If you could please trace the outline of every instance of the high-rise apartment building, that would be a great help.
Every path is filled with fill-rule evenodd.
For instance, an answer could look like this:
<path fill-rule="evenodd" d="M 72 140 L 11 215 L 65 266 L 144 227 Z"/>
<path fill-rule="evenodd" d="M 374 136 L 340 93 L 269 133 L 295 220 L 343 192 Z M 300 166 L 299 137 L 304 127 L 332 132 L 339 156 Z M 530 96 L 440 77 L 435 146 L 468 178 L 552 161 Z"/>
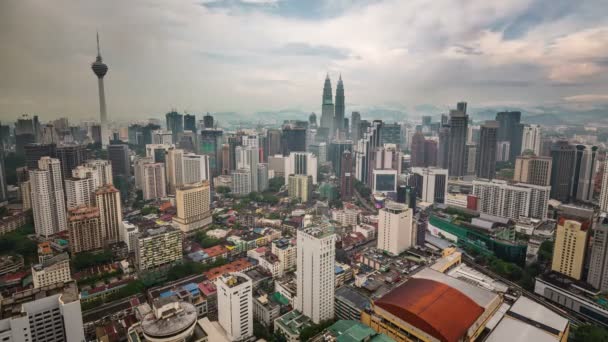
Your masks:
<path fill-rule="evenodd" d="M 174 224 L 183 232 L 189 234 L 201 229 L 210 224 L 212 220 L 210 208 L 211 198 L 209 181 L 204 181 L 199 183 L 179 186 L 176 190 L 175 200 L 177 212 L 173 219 Z"/>
<path fill-rule="evenodd" d="M 251 181 L 251 170 L 247 169 L 238 169 L 231 172 L 231 176 L 232 184 L 231 192 L 236 195 L 246 195 L 252 192 Z"/>
<path fill-rule="evenodd" d="M 167 151 L 165 162 L 165 166 L 166 168 L 165 172 L 166 176 L 167 192 L 169 194 L 175 194 L 176 187 L 183 185 L 183 161 L 184 151 L 180 149 L 172 148 Z"/>
<path fill-rule="evenodd" d="M 143 199 L 148 200 L 166 197 L 166 189 L 165 172 L 164 163 L 149 163 L 143 164 L 142 181 Z"/>
<path fill-rule="evenodd" d="M 395 202 L 387 202 L 384 208 L 379 211 L 378 222 L 378 229 L 377 248 L 393 255 L 398 255 L 416 244 L 416 230 L 413 225 L 413 210 L 404 204 Z"/>
<path fill-rule="evenodd" d="M 122 240 L 122 212 L 120 192 L 111 184 L 107 184 L 97 189 L 96 194 L 96 204 L 99 210 L 100 218 L 100 222 L 102 230 L 102 239 L 105 244 L 111 244 Z"/>
<path fill-rule="evenodd" d="M 467 137 L 467 127 L 469 118 L 466 112 L 458 110 L 451 110 L 449 118 L 449 137 L 448 156 L 447 154 L 449 175 L 455 177 L 461 177 L 465 175 L 465 166 L 464 162 Z"/>
<path fill-rule="evenodd" d="M 258 176 L 259 152 L 258 148 L 251 146 L 237 146 L 236 149 L 236 163 L 238 169 L 245 169 L 249 170 L 250 181 L 249 182 L 251 186 L 251 191 L 259 192 L 258 181 Z"/>
<path fill-rule="evenodd" d="M 558 221 L 555 238 L 555 243 L 551 269 L 577 280 L 581 279 L 583 272 L 587 242 L 588 229 L 590 228 L 591 222 L 577 219 L 571 219 L 567 217 L 560 217 Z"/>
<path fill-rule="evenodd" d="M 523 218 L 534 218 L 542 220 L 546 220 L 547 216 L 549 196 L 551 187 L 520 183 L 512 184 L 502 180 L 486 180 L 478 179 L 473 181 L 473 193 L 478 199 L 478 208 L 479 212 L 490 215 L 511 219 L 517 221 Z"/>
<path fill-rule="evenodd" d="M 153 158 L 151 157 L 137 157 L 134 161 L 134 170 L 135 188 L 138 189 L 143 190 L 144 186 L 144 167 L 146 164 L 153 163 Z"/>
<path fill-rule="evenodd" d="M 604 163 L 602 179 L 601 185 L 601 189 L 599 202 L 600 206 L 600 211 L 604 212 L 608 212 L 608 159 L 607 157 Z"/>
<path fill-rule="evenodd" d="M 354 185 L 353 162 L 353 154 L 349 151 L 345 151 L 342 156 L 341 168 L 340 181 L 340 188 L 341 198 L 346 201 L 351 200 L 354 192 Z"/>
<path fill-rule="evenodd" d="M 257 172 L 258 184 L 258 190 L 259 192 L 263 192 L 267 190 L 269 185 L 269 181 L 268 164 L 266 163 L 262 163 L 258 164 Z"/>
<path fill-rule="evenodd" d="M 476 165 L 476 173 L 477 178 L 492 179 L 496 176 L 496 159 L 497 137 L 499 126 L 498 121 L 487 121 L 481 125 L 480 132 L 480 137 L 479 144 L 477 148 Z"/>
<path fill-rule="evenodd" d="M 38 169 L 30 170 L 29 175 L 31 190 L 31 195 L 32 205 L 36 234 L 45 238 L 59 232 L 67 229 L 67 214 L 64 194 L 60 160 L 48 157 L 42 157 L 38 163 Z"/>
<path fill-rule="evenodd" d="M 589 268 L 587 278 L 587 283 L 604 293 L 604 292 L 608 291 L 608 214 L 604 212 L 595 219 L 593 223 L 591 243 L 590 242 L 591 249 L 589 261 Z"/>
<path fill-rule="evenodd" d="M 95 205 L 95 186 L 93 177 L 89 177 L 83 178 L 67 178 L 65 181 L 66 205 L 68 210 L 76 207 L 85 206 L 89 207 Z"/>
<path fill-rule="evenodd" d="M 79 179 L 90 177 L 93 179 L 94 187 L 95 189 L 103 185 L 109 184 L 113 184 L 113 175 L 112 166 L 110 162 L 106 160 L 92 159 L 87 161 L 82 165 L 78 166 L 74 169 L 71 172 L 73 178 L 81 178 Z"/>
<path fill-rule="evenodd" d="M 595 174 L 597 163 L 597 152 L 598 148 L 597 146 L 583 145 L 576 145 L 576 149 L 574 163 L 574 168 L 571 195 L 571 199 L 573 199 L 584 202 L 591 202 L 593 199 Z"/>
<path fill-rule="evenodd" d="M 130 167 L 129 150 L 128 145 L 124 144 L 112 144 L 108 146 L 108 159 L 112 166 L 112 170 L 113 176 L 128 176 L 131 174 Z"/>
<path fill-rule="evenodd" d="M 335 264 L 335 235 L 332 227 L 322 226 L 310 226 L 297 231 L 297 294 L 294 305 L 295 309 L 307 316 L 316 324 L 334 318 Z"/>
<path fill-rule="evenodd" d="M 544 157 L 528 155 L 517 156 L 515 163 L 515 167 L 513 180 L 516 182 L 531 184 L 542 186 L 549 186 L 551 181 L 552 159 L 549 157 Z"/>
<path fill-rule="evenodd" d="M 183 239 L 182 233 L 179 229 L 168 226 L 161 226 L 152 228 L 142 229 L 137 236 L 137 240 L 135 248 L 135 265 L 139 271 L 142 271 L 172 264 L 182 261 L 183 253 L 183 249 L 182 245 Z"/>
<path fill-rule="evenodd" d="M 439 168 L 431 167 L 427 168 L 415 167 L 411 169 L 412 174 L 410 175 L 409 185 L 415 188 L 417 195 L 423 202 L 434 203 L 445 203 L 448 185 L 448 170 Z"/>
<path fill-rule="evenodd" d="M 81 206 L 69 210 L 68 225 L 70 251 L 74 255 L 86 251 L 92 251 L 100 249 L 104 247 L 103 232 L 98 208 L 94 207 Z"/>
<path fill-rule="evenodd" d="M 318 163 L 317 158 L 313 153 L 309 152 L 292 152 L 285 160 L 285 170 L 284 168 L 285 175 L 306 175 L 311 176 L 313 184 L 317 184 Z"/>
<path fill-rule="evenodd" d="M 74 281 L 64 284 L 55 284 L 39 288 L 25 290 L 0 299 L 0 306 L 3 310 L 0 320 L 0 341 L 17 342 L 62 342 L 85 341 L 81 308 L 78 289 Z"/>
<path fill-rule="evenodd" d="M 542 138 L 542 134 L 541 125 L 527 125 L 523 127 L 521 154 L 527 151 L 531 151 L 537 156 L 541 156 Z"/>
<path fill-rule="evenodd" d="M 245 341 L 253 336 L 253 287 L 252 280 L 243 273 L 236 272 L 222 275 L 215 280 L 217 292 L 218 316 L 218 320 L 230 341 Z"/>
<path fill-rule="evenodd" d="M 190 153 L 183 155 L 182 159 L 183 165 L 183 184 L 189 184 L 196 183 L 207 180 L 211 180 L 211 174 L 209 157 L 206 155 L 201 155 Z"/>
<path fill-rule="evenodd" d="M 551 198 L 564 202 L 568 202 L 570 198 L 576 150 L 574 146 L 568 143 L 568 141 L 558 141 L 552 145 L 551 150 L 552 165 L 551 176 Z"/>
<path fill-rule="evenodd" d="M 304 175 L 296 175 L 292 174 L 288 176 L 287 184 L 288 186 L 288 196 L 291 198 L 297 199 L 304 203 L 305 203 L 312 199 L 312 191 L 313 185 L 312 180 L 312 176 Z"/>

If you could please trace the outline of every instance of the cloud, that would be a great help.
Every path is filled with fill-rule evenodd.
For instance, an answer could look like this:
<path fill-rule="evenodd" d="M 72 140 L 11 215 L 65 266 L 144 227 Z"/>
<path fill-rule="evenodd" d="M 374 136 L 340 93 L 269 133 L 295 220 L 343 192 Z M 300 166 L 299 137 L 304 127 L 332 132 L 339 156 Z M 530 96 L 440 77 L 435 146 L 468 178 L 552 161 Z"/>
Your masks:
<path fill-rule="evenodd" d="M 565 97 L 564 100 L 568 102 L 572 102 L 593 103 L 603 103 L 608 104 L 608 94 L 580 94 L 582 95 L 577 95 Z"/>

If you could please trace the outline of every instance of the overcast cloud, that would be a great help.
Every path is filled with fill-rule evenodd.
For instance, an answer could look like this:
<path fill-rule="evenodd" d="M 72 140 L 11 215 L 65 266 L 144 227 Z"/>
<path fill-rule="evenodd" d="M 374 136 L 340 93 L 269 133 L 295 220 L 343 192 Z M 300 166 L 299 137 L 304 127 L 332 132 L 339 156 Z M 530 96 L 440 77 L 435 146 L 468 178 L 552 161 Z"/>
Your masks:
<path fill-rule="evenodd" d="M 233 111 L 243 113 L 292 109 L 319 112 L 324 77 L 328 71 L 334 84 L 341 72 L 346 90 L 347 112 L 359 108 L 389 106 L 415 109 L 432 105 L 443 109 L 463 99 L 475 106 L 560 106 L 564 108 L 591 108 L 608 102 L 608 1 L 534 0 L 489 1 L 485 0 L 374 0 L 370 1 L 320 0 L 99 0 L 2 0 L 0 6 L 0 120 L 12 120 L 22 113 L 39 114 L 43 119 L 64 116 L 72 118 L 95 118 L 98 111 L 96 79 L 89 67 L 96 55 L 95 32 L 100 31 L 102 56 L 110 69 L 105 79 L 109 119 L 141 118 L 159 116 L 172 108 L 196 113 Z"/>

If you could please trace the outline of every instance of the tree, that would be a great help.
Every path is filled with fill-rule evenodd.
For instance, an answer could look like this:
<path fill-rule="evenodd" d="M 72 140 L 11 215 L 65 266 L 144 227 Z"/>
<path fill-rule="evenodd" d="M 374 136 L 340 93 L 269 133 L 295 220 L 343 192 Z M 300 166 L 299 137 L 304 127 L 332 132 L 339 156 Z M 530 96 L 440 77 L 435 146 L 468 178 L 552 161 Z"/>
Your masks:
<path fill-rule="evenodd" d="M 573 329 L 571 341 L 576 342 L 586 342 L 590 341 L 599 342 L 608 342 L 608 330 L 598 325 L 590 324 L 584 324 Z"/>
<path fill-rule="evenodd" d="M 204 232 L 199 231 L 195 234 L 194 239 L 202 248 L 207 248 L 212 247 L 219 244 L 221 240 L 209 236 Z"/>
<path fill-rule="evenodd" d="M 78 271 L 84 270 L 93 266 L 105 264 L 112 262 L 112 253 L 109 251 L 104 251 L 99 253 L 82 252 L 72 257 L 72 266 Z"/>
<path fill-rule="evenodd" d="M 285 178 L 283 177 L 275 177 L 269 180 L 269 185 L 268 190 L 272 192 L 279 192 L 281 188 L 285 183 Z"/>
<path fill-rule="evenodd" d="M 552 241 L 546 240 L 547 241 L 543 241 L 539 247 L 538 256 L 538 261 L 542 263 L 549 262 L 552 260 L 554 246 Z"/>
<path fill-rule="evenodd" d="M 231 192 L 231 189 L 229 187 L 225 186 L 219 186 L 215 188 L 216 193 L 221 194 L 227 194 Z"/>
<path fill-rule="evenodd" d="M 148 206 L 141 209 L 141 214 L 145 216 L 146 215 L 153 214 L 157 214 L 159 213 L 159 209 L 156 207 L 150 206 Z"/>
<path fill-rule="evenodd" d="M 306 342 L 307 341 L 318 334 L 323 331 L 334 323 L 334 320 L 326 320 L 324 321 L 323 321 L 318 324 L 314 324 L 310 326 L 303 329 L 300 334 L 300 339 L 302 342 Z"/>

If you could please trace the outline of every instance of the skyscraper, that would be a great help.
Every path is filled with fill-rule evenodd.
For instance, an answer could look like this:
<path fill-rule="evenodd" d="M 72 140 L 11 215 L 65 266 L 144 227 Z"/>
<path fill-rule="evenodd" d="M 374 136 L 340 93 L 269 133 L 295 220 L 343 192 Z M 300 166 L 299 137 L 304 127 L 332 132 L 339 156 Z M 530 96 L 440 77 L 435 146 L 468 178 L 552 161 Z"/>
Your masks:
<path fill-rule="evenodd" d="M 258 175 L 259 153 L 258 149 L 256 147 L 248 146 L 237 146 L 236 149 L 236 155 L 237 169 L 245 169 L 249 170 L 251 189 L 251 191 L 255 192 L 259 191 L 258 182 Z"/>
<path fill-rule="evenodd" d="M 361 138 L 361 134 L 360 127 L 361 117 L 360 113 L 355 111 L 356 112 L 352 112 L 351 117 L 351 133 L 349 138 L 356 144 L 357 141 Z"/>
<path fill-rule="evenodd" d="M 344 87 L 342 79 L 340 74 L 337 85 L 335 99 L 335 105 L 334 126 L 333 128 L 334 134 L 339 134 L 341 138 L 344 133 L 345 129 L 344 125 L 345 115 L 345 104 Z"/>
<path fill-rule="evenodd" d="M 52 158 L 56 157 L 56 144 L 48 144 L 30 143 L 23 146 L 25 157 L 26 166 L 30 169 L 36 169 L 38 166 L 38 162 L 41 157 L 47 156 Z"/>
<path fill-rule="evenodd" d="M 167 152 L 166 156 L 165 165 L 165 173 L 166 177 L 167 189 L 168 194 L 175 194 L 176 187 L 180 186 L 184 183 L 183 180 L 183 161 L 184 151 L 180 149 L 170 148 Z"/>
<path fill-rule="evenodd" d="M 296 124 L 288 123 L 283 125 L 282 129 L 282 133 L 281 146 L 283 151 L 283 155 L 287 156 L 292 152 L 306 152 L 306 128 Z"/>
<path fill-rule="evenodd" d="M 608 212 L 608 159 L 607 157 L 604 163 L 602 179 L 601 185 L 600 202 L 600 211 L 604 212 Z"/>
<path fill-rule="evenodd" d="M 445 203 L 448 186 L 448 170 L 434 167 L 423 168 L 419 167 L 415 167 L 411 169 L 412 174 L 410 178 L 409 185 L 415 189 L 417 195 L 423 202 L 434 203 Z"/>
<path fill-rule="evenodd" d="M 67 214 L 63 187 L 60 160 L 48 157 L 42 157 L 38 163 L 38 169 L 30 170 L 29 177 L 31 184 L 31 195 L 32 205 L 36 234 L 45 238 L 59 232 L 67 229 Z"/>
<path fill-rule="evenodd" d="M 449 160 L 448 155 L 449 157 L 449 143 L 450 145 L 449 136 L 449 127 L 441 127 L 438 134 L 439 136 L 439 141 L 437 151 L 437 167 L 442 168 L 448 169 Z"/>
<path fill-rule="evenodd" d="M 497 136 L 499 125 L 497 121 L 487 121 L 481 126 L 480 133 L 480 141 L 477 149 L 476 164 L 476 176 L 480 178 L 489 179 L 494 179 L 496 172 L 496 158 Z"/>
<path fill-rule="evenodd" d="M 128 145 L 124 144 L 112 144 L 108 146 L 108 159 L 112 166 L 113 177 L 120 176 L 129 176 L 131 172 L 130 173 L 130 169 L 129 150 Z"/>
<path fill-rule="evenodd" d="M 111 244 L 119 241 L 121 237 L 122 211 L 120 193 L 113 185 L 107 184 L 96 190 L 96 203 L 99 210 L 101 227 L 102 229 L 102 240 L 104 244 Z"/>
<path fill-rule="evenodd" d="M 309 127 L 312 128 L 316 128 L 317 126 L 317 117 L 315 113 L 313 111 L 309 116 Z"/>
<path fill-rule="evenodd" d="M 253 286 L 252 281 L 249 277 L 242 273 L 232 273 L 223 275 L 217 278 L 215 282 L 217 290 L 218 312 L 218 320 L 230 341 L 246 341 L 253 337 L 253 297 L 252 292 Z"/>
<path fill-rule="evenodd" d="M 195 231 L 203 228 L 212 222 L 210 207 L 211 200 L 210 191 L 210 184 L 207 180 L 203 182 L 187 185 L 177 187 L 175 197 L 177 212 L 172 221 L 179 227 L 181 231 L 187 234 L 191 234 Z"/>
<path fill-rule="evenodd" d="M 106 74 L 108 70 L 108 67 L 103 61 L 100 53 L 99 36 L 97 33 L 97 54 L 96 61 L 92 63 L 91 67 L 93 71 L 98 78 L 99 101 L 100 105 L 101 136 L 101 142 L 103 147 L 107 146 L 109 142 L 109 138 L 110 134 L 107 121 L 107 117 L 104 84 L 103 79 Z"/>
<path fill-rule="evenodd" d="M 185 114 L 183 119 L 184 123 L 184 131 L 190 131 L 196 133 L 197 129 L 196 128 L 196 116 L 193 114 Z"/>
<path fill-rule="evenodd" d="M 410 151 L 411 157 L 411 161 L 410 163 L 412 167 L 423 167 L 428 165 L 425 165 L 424 146 L 425 139 L 423 134 L 420 132 L 416 132 L 412 138 Z"/>
<path fill-rule="evenodd" d="M 166 197 L 166 187 L 165 172 L 164 163 L 147 163 L 142 165 L 142 181 L 143 199 L 148 200 Z"/>
<path fill-rule="evenodd" d="M 407 249 L 415 245 L 416 241 L 416 231 L 413 226 L 413 210 L 404 204 L 395 202 L 388 202 L 385 207 L 379 211 L 378 222 L 378 231 L 377 248 L 393 255 L 398 255 Z"/>
<path fill-rule="evenodd" d="M 522 155 L 526 151 L 531 151 L 537 156 L 541 156 L 541 150 L 542 140 L 541 129 L 540 125 L 527 125 L 523 127 L 522 143 L 521 152 Z"/>
<path fill-rule="evenodd" d="M 207 113 L 203 118 L 203 127 L 206 129 L 210 129 L 214 128 L 214 117 Z"/>
<path fill-rule="evenodd" d="M 449 124 L 449 137 L 448 156 L 447 154 L 449 175 L 455 177 L 461 177 L 465 175 L 465 154 L 467 135 L 468 116 L 465 111 L 457 110 L 450 111 Z M 466 109 L 466 104 L 459 103 L 457 107 Z"/>
<path fill-rule="evenodd" d="M 218 129 L 206 128 L 200 131 L 200 142 L 199 153 L 209 156 L 210 169 L 212 176 L 216 176 L 221 174 L 222 168 L 222 145 L 223 131 Z"/>
<path fill-rule="evenodd" d="M 575 147 L 567 142 L 569 141 L 559 141 L 551 146 L 552 167 L 551 174 L 551 198 L 553 198 L 563 202 L 568 202 L 570 198 L 575 156 Z"/>
<path fill-rule="evenodd" d="M 353 165 L 353 156 L 351 152 L 347 150 L 343 152 L 341 166 L 340 182 L 341 188 L 340 186 L 342 200 L 348 201 L 352 199 L 353 193 L 354 182 Z"/>
<path fill-rule="evenodd" d="M 94 179 L 90 173 L 82 178 L 76 178 L 74 177 L 65 179 L 66 205 L 68 210 L 82 206 L 90 207 L 95 205 L 95 188 Z"/>
<path fill-rule="evenodd" d="M 322 101 L 322 110 L 320 126 L 323 132 L 319 130 L 321 135 L 327 137 L 331 137 L 332 135 L 334 123 L 334 106 L 332 96 L 332 92 L 331 83 L 328 73 L 324 83 Z"/>
<path fill-rule="evenodd" d="M 172 141 L 173 143 L 177 142 L 177 138 L 178 134 L 184 131 L 184 124 L 183 115 L 176 112 L 177 111 L 172 111 L 166 114 L 166 124 L 167 130 L 171 131 L 173 140 Z"/>
<path fill-rule="evenodd" d="M 523 155 L 516 158 L 513 181 L 518 182 L 544 186 L 550 185 L 552 164 L 552 159 L 548 157 L 540 157 L 528 155 Z"/>
<path fill-rule="evenodd" d="M 604 293 L 608 290 L 608 214 L 604 212 L 593 221 L 593 234 L 591 240 L 591 251 L 589 261 L 589 269 L 587 277 L 587 282 L 597 289 Z"/>
<path fill-rule="evenodd" d="M 277 129 L 269 129 L 267 132 L 267 140 L 266 140 L 268 147 L 267 155 L 269 156 L 273 156 L 277 154 L 281 154 L 282 153 L 281 144 L 281 131 Z"/>
<path fill-rule="evenodd" d="M 285 160 L 285 166 L 284 171 L 286 176 L 292 175 L 307 175 L 312 177 L 312 183 L 317 185 L 318 162 L 317 157 L 313 153 L 309 152 L 292 152 Z"/>
<path fill-rule="evenodd" d="M 571 199 L 575 199 L 579 201 L 587 202 L 591 202 L 593 198 L 594 188 L 594 179 L 597 161 L 597 153 L 598 147 L 589 145 L 576 145 L 573 179 L 572 184 Z"/>
<path fill-rule="evenodd" d="M 329 161 L 331 161 L 332 165 L 335 175 L 339 177 L 342 172 L 341 167 L 341 163 L 343 155 L 345 151 L 353 151 L 353 145 L 352 141 L 348 140 L 333 140 L 329 145 L 329 149 L 328 153 Z M 316 178 L 315 183 L 316 185 Z"/>
<path fill-rule="evenodd" d="M 70 252 L 74 254 L 86 251 L 91 251 L 100 249 L 104 247 L 104 241 L 102 235 L 102 228 L 98 208 L 94 207 L 81 206 L 69 210 L 68 225 L 70 248 Z"/>
<path fill-rule="evenodd" d="M 497 141 L 508 141 L 510 146 L 509 161 L 513 162 L 516 156 L 520 154 L 521 148 L 523 129 L 523 125 L 520 123 L 521 119 L 521 112 L 517 111 L 511 112 L 500 112 L 496 114 L 496 119 L 499 123 L 498 136 Z"/>
<path fill-rule="evenodd" d="M 316 324 L 334 318 L 335 264 L 335 243 L 336 237 L 332 227 L 326 226 L 310 226 L 297 231 L 297 296 L 294 305 L 296 310 L 309 317 Z"/>
<path fill-rule="evenodd" d="M 591 222 L 584 220 L 571 218 L 563 216 L 559 218 L 555 235 L 555 243 L 551 269 L 558 272 L 575 279 L 580 280 L 583 273 L 584 264 L 587 245 L 587 237 Z"/>

